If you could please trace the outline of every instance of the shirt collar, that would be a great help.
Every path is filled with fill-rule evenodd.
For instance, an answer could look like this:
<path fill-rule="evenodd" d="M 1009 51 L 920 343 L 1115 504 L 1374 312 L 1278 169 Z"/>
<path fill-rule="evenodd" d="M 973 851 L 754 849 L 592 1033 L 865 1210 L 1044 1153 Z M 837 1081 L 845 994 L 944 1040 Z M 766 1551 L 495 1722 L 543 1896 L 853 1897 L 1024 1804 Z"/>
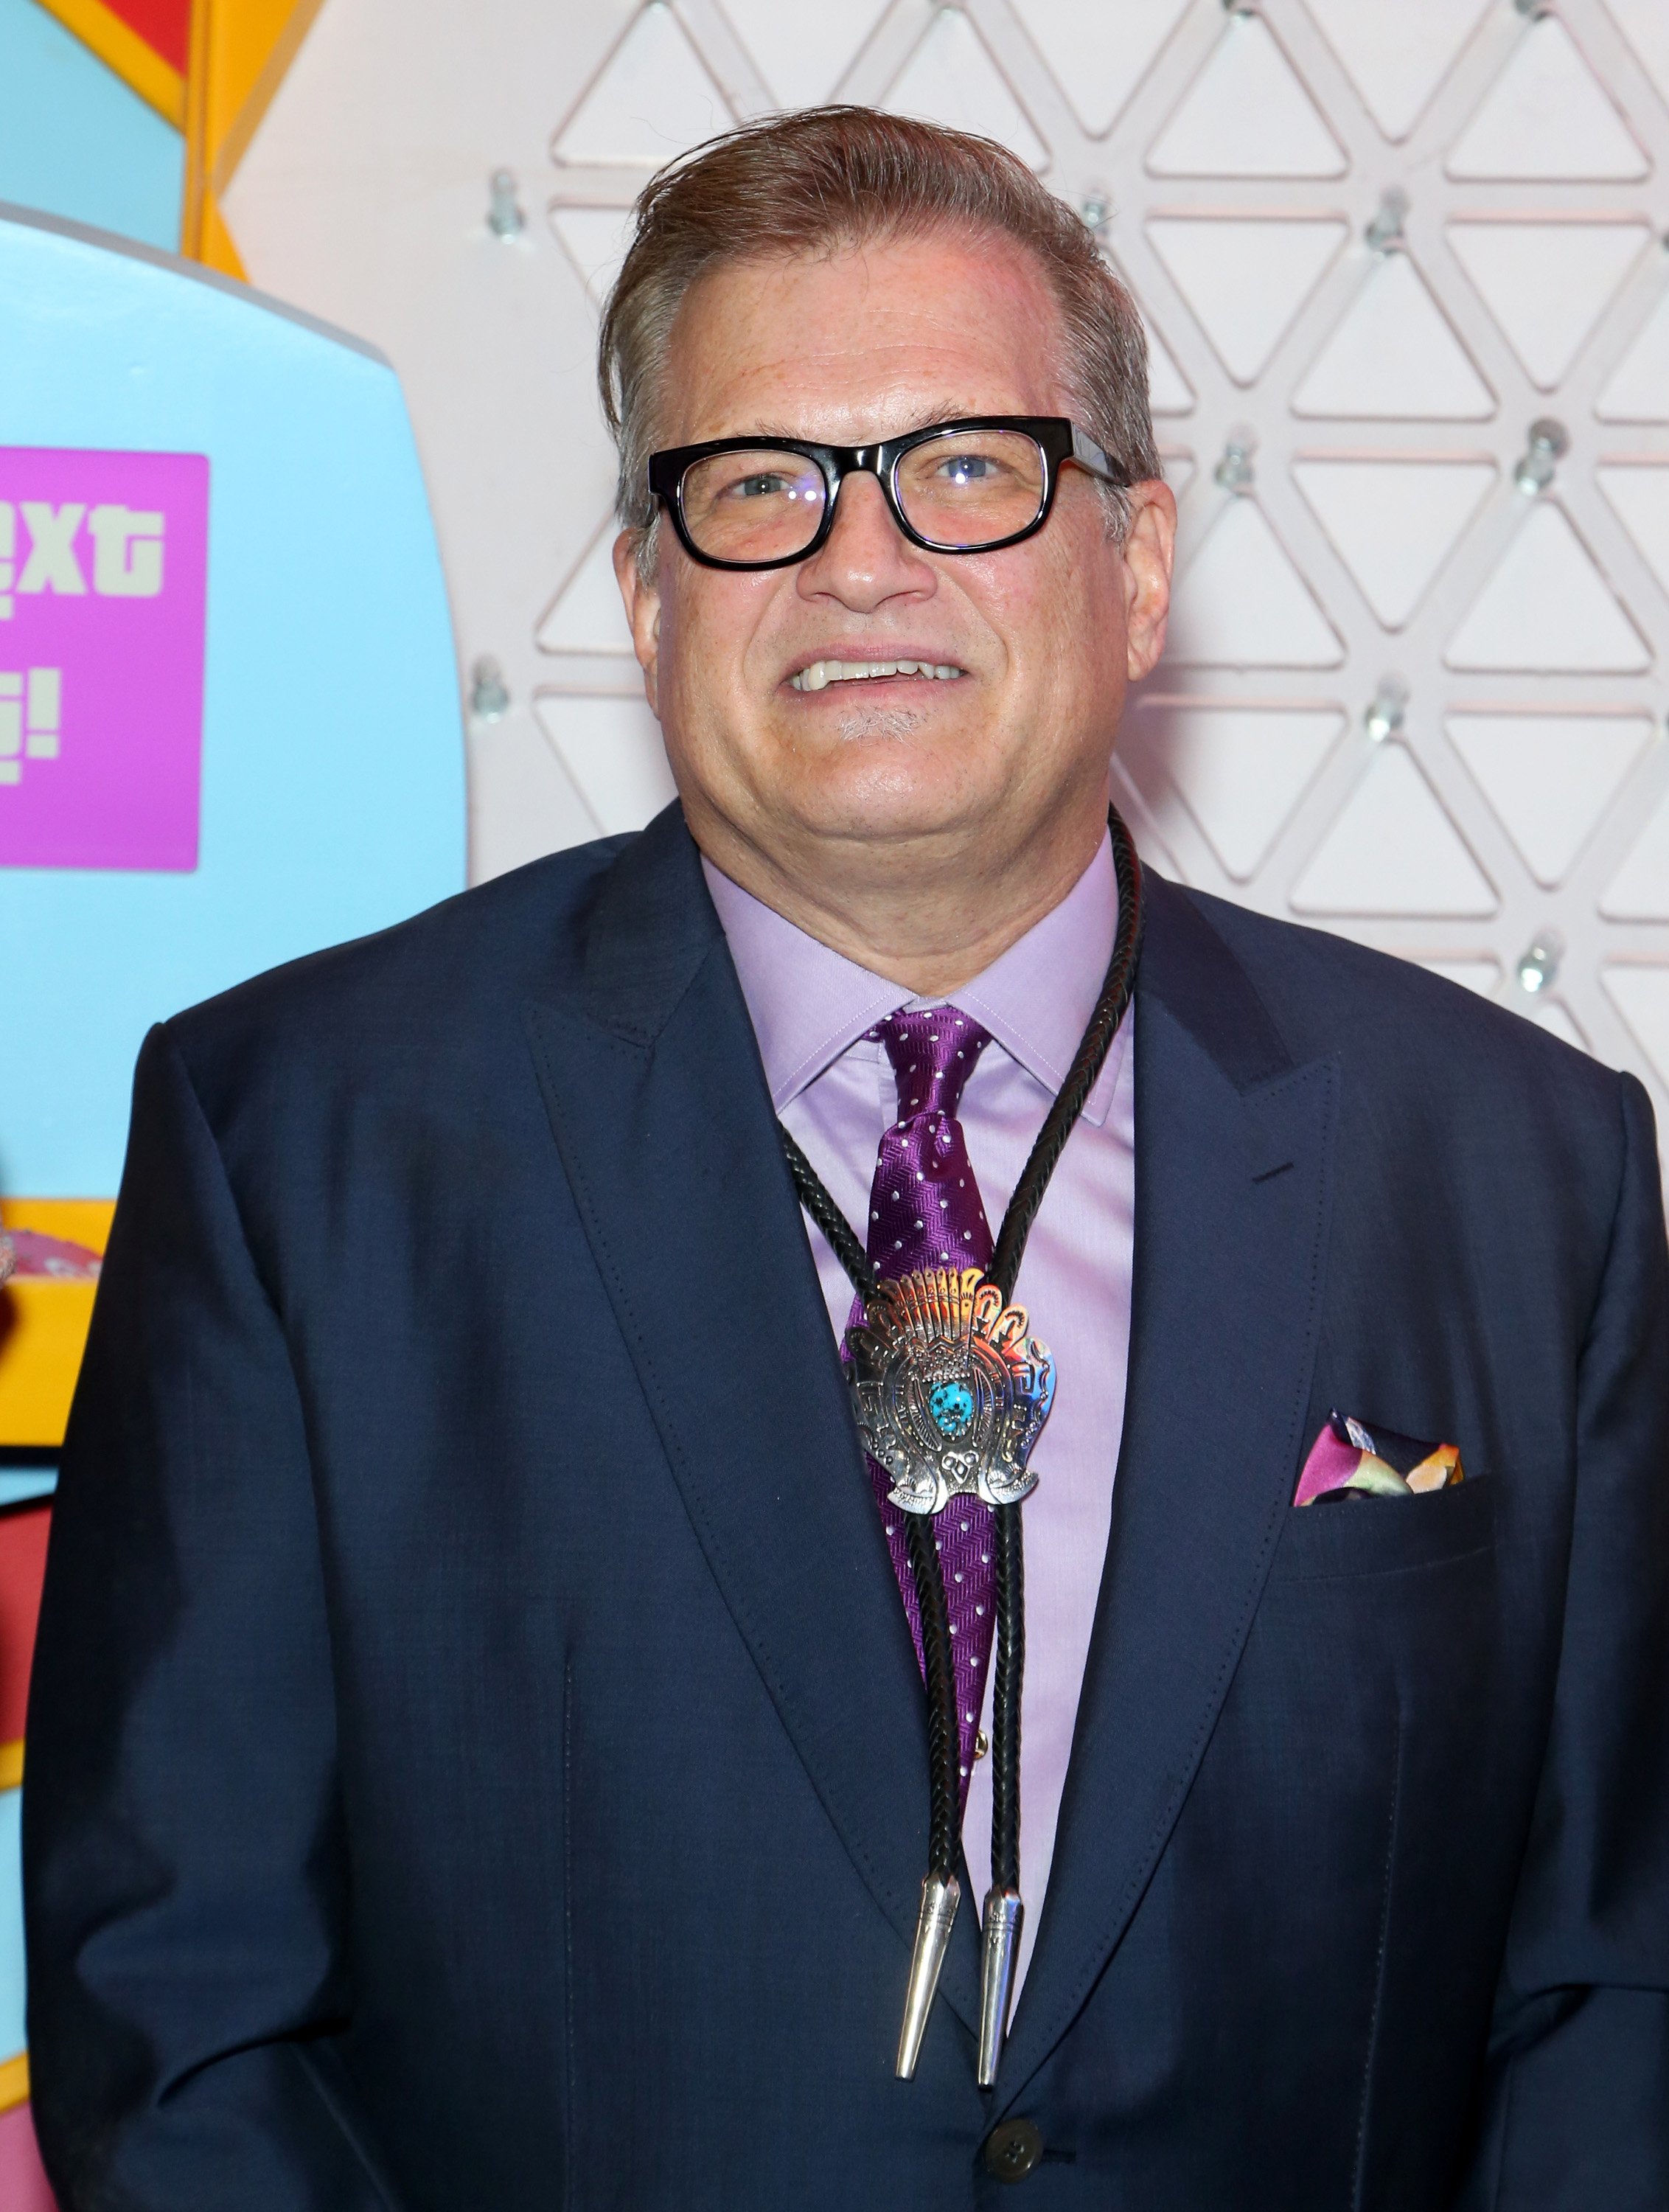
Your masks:
<path fill-rule="evenodd" d="M 823 945 L 737 884 L 702 856 L 703 872 L 725 934 L 759 1046 L 774 1109 L 780 1113 L 874 1024 L 901 1006 L 929 1005 Z M 1053 1097 L 1060 1089 L 1103 985 L 1117 927 L 1119 897 L 1109 839 L 1103 839 L 1090 864 L 1065 897 L 982 973 L 950 996 Z M 1087 1121 L 1100 1126 L 1110 1106 L 1126 1040 L 1121 1028 L 1083 1112 Z"/>

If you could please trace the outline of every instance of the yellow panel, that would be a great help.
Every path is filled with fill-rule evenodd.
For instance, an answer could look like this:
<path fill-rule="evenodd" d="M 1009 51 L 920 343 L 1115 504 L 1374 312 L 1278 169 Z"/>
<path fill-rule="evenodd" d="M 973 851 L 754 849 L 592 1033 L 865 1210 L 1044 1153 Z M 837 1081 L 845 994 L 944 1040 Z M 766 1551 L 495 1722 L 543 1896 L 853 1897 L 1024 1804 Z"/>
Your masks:
<path fill-rule="evenodd" d="M 235 5 L 222 0 L 216 8 L 212 61 L 212 183 L 216 192 L 223 191 L 320 7 L 321 0 L 235 0 Z"/>
<path fill-rule="evenodd" d="M 211 191 L 204 194 L 201 219 L 200 249 L 197 257 L 204 265 L 242 281 L 246 281 L 246 270 L 221 213 L 218 199 Z"/>
<path fill-rule="evenodd" d="M 178 130 L 184 130 L 185 121 L 185 88 L 183 77 L 101 0 L 40 0 L 40 4 L 70 31 L 143 100 Z"/>
<path fill-rule="evenodd" d="M 182 252 L 225 273 L 245 274 L 234 246 L 220 217 L 216 204 L 319 8 L 323 0 L 193 0 L 185 117 L 187 164 L 182 223 Z"/>
<path fill-rule="evenodd" d="M 0 2064 L 0 2112 L 3 2112 L 26 2101 L 29 2094 L 28 2066 L 27 2054 L 21 2054 Z"/>
<path fill-rule="evenodd" d="M 20 1738 L 0 1745 L 0 1792 L 21 1786 L 24 1765 L 24 1741 Z"/>
<path fill-rule="evenodd" d="M 61 1442 L 91 1316 L 95 1284 L 31 1277 L 16 1279 L 0 1291 L 0 1446 L 55 1446 Z M 103 1200 L 0 1200 L 0 1228 L 29 1230 L 84 1245 L 103 1255 L 114 1206 Z"/>

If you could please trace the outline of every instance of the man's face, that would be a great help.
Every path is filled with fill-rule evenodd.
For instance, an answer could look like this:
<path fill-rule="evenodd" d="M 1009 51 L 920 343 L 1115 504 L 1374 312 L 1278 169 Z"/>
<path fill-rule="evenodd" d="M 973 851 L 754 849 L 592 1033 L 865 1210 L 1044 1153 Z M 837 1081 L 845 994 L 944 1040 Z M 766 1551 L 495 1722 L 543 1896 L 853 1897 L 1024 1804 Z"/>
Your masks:
<path fill-rule="evenodd" d="M 712 570 L 689 558 L 663 518 L 652 581 L 639 578 L 628 536 L 616 544 L 616 565 L 648 687 L 692 830 L 709 848 L 729 835 L 778 861 L 838 843 L 952 854 L 984 844 L 1018 851 L 1071 814 L 1104 818 L 1108 759 L 1128 681 L 1151 667 L 1163 642 L 1174 504 L 1162 484 L 1139 490 L 1127 544 L 1115 544 L 1094 480 L 1068 465 L 1044 529 L 1004 550 L 962 556 L 923 551 L 901 535 L 872 476 L 847 477 L 827 543 L 802 563 L 755 574 Z M 861 445 L 958 416 L 1073 414 L 1060 374 L 1060 319 L 1043 276 L 1021 248 L 950 233 L 814 259 L 756 260 L 720 268 L 689 294 L 673 332 L 658 440 L 668 447 L 752 433 Z M 960 673 L 853 678 L 804 690 L 793 680 L 814 663 L 870 664 L 905 659 Z"/>

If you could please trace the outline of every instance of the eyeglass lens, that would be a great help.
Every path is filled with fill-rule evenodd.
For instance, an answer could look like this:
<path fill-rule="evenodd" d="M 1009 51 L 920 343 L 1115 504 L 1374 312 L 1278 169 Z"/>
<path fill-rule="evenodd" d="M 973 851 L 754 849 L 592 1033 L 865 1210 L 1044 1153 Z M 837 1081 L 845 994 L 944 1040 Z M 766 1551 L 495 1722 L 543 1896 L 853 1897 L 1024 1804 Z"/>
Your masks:
<path fill-rule="evenodd" d="M 1041 509 L 1047 477 L 1044 454 L 1034 438 L 1017 431 L 967 430 L 935 437 L 907 449 L 895 465 L 897 504 L 912 528 L 937 546 L 969 551 L 1015 536 L 1035 521 Z M 809 549 L 822 525 L 827 494 L 821 470 L 803 454 L 755 449 L 719 453 L 693 464 L 684 475 L 682 501 L 684 523 L 697 549 L 713 559 L 744 562 L 791 559 Z"/>

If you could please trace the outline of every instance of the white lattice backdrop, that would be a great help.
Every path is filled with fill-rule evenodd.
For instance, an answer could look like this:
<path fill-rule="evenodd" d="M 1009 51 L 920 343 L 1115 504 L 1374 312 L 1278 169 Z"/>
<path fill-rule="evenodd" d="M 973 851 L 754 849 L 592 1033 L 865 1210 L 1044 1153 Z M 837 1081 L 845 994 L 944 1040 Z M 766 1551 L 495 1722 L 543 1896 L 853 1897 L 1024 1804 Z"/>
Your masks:
<path fill-rule="evenodd" d="M 1004 138 L 1085 216 L 1142 301 L 1154 338 L 1154 399 L 1181 505 L 1182 553 L 1172 647 L 1126 726 L 1122 793 L 1150 854 L 1189 880 L 1435 964 L 1650 1081 L 1669 1121 L 1669 0 L 1273 0 L 1225 9 L 1221 0 L 330 0 L 229 193 L 228 217 L 257 282 L 379 341 L 405 377 L 435 498 L 453 594 L 470 732 L 476 875 L 646 815 L 671 789 L 608 573 L 611 459 L 590 388 L 596 304 L 620 250 L 622 213 L 649 167 L 735 118 L 834 95 L 938 117 Z"/>

